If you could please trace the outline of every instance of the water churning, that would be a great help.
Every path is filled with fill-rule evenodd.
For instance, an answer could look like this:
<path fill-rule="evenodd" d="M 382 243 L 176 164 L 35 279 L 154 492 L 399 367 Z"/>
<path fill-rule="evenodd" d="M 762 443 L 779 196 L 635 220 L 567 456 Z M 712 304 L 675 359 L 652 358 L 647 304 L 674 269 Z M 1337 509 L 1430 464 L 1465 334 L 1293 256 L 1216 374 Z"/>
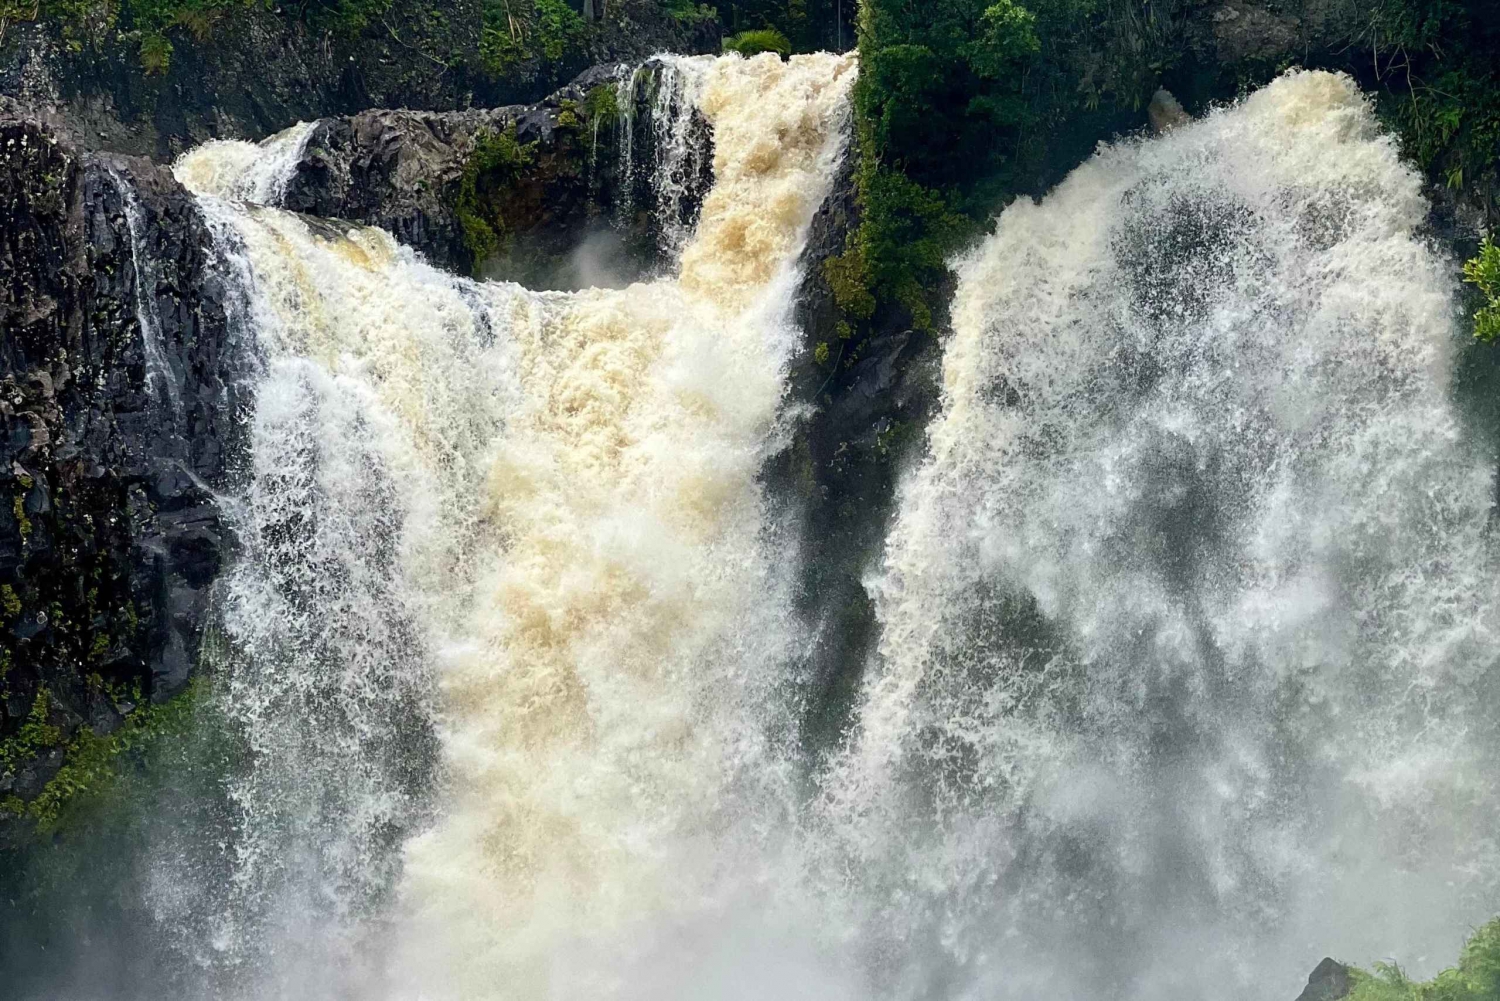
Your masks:
<path fill-rule="evenodd" d="M 546 294 L 443 274 L 381 230 L 301 217 L 273 207 L 312 129 L 304 124 L 261 145 L 210 143 L 178 162 L 236 279 L 257 355 L 249 485 L 233 507 L 243 555 L 219 587 L 213 706 L 238 746 L 222 827 L 208 847 L 172 839 L 158 847 L 151 909 L 189 961 L 185 997 L 394 998 L 1290 999 L 1317 958 L 1445 957 L 1500 901 L 1500 624 L 1492 537 L 1493 459 L 1457 415 L 1449 387 L 1457 340 L 1454 266 L 1425 237 L 1421 187 L 1348 78 L 1297 71 L 1198 122 L 1103 148 L 1043 201 L 1014 203 L 960 263 L 952 333 L 942 345 L 941 407 L 904 476 L 888 539 L 867 561 L 880 632 L 843 740 L 817 757 L 798 745 L 811 636 L 799 617 L 794 498 L 770 497 L 762 473 L 806 415 L 787 378 L 805 339 L 791 321 L 810 225 L 848 152 L 851 56 L 669 60 L 653 100 L 653 181 L 671 275 L 623 289 Z M 698 119 L 712 130 L 713 185 L 695 218 L 690 204 Z M 623 176 L 640 174 L 625 121 Z M 621 95 L 633 115 L 639 73 Z"/>

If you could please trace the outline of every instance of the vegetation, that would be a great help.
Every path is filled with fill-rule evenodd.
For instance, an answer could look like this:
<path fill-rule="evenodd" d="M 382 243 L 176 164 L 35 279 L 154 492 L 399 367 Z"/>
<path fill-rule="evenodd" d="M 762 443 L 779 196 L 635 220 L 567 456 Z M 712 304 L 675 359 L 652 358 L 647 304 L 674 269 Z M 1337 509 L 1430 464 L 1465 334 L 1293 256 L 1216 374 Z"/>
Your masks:
<path fill-rule="evenodd" d="M 730 0 L 713 4 L 727 33 L 734 37 L 762 30 L 773 30 L 785 39 L 789 51 L 801 52 L 837 48 L 843 30 L 840 20 L 852 21 L 859 0 Z M 756 51 L 780 51 L 774 47 Z"/>
<path fill-rule="evenodd" d="M 1079 85 L 1058 86 L 1058 59 L 1047 60 L 1048 49 L 1066 49 L 1091 10 L 1091 0 L 1043 0 L 1029 9 L 1009 0 L 944 0 L 926 5 L 900 0 L 866 0 L 858 31 L 863 70 L 855 96 L 860 163 L 856 182 L 863 220 L 842 255 L 825 263 L 825 274 L 840 310 L 855 329 L 893 308 L 904 313 L 914 328 L 929 331 L 934 325 L 934 290 L 947 280 L 947 260 L 967 241 L 977 235 L 1004 198 L 1024 186 L 1022 176 L 1034 163 L 1040 131 L 1081 99 Z M 846 361 L 858 359 L 858 347 Z"/>
<path fill-rule="evenodd" d="M 539 60 L 559 62 L 571 55 L 580 54 L 587 34 L 587 27 L 582 17 L 563 0 L 484 0 L 480 50 L 484 68 L 497 75 L 508 73 L 521 63 Z"/>
<path fill-rule="evenodd" d="M 1358 970 L 1352 971 L 1353 989 L 1347 1001 L 1500 1001 L 1500 918 L 1475 931 L 1463 948 L 1458 965 L 1440 973 L 1430 981 L 1414 982 L 1395 964 L 1376 964 L 1373 973 Z"/>
<path fill-rule="evenodd" d="M 1477 286 L 1486 303 L 1474 314 L 1475 337 L 1487 343 L 1492 342 L 1500 335 L 1500 247 L 1487 238 L 1483 242 L 1478 255 L 1464 264 L 1465 281 Z"/>
<path fill-rule="evenodd" d="M 105 736 L 96 735 L 87 725 L 82 727 L 67 745 L 62 767 L 36 798 L 27 803 L 13 796 L 0 802 L 0 811 L 31 819 L 43 834 L 54 830 L 73 806 L 106 792 L 117 779 L 121 769 L 134 766 L 163 737 L 179 737 L 189 729 L 202 682 L 194 682 L 182 695 L 163 705 L 140 704 L 141 696 L 139 689 L 119 702 L 138 706 L 128 713 L 119 728 Z M 29 720 L 19 733 L 0 746 L 0 766 L 8 770 L 63 742 L 61 729 L 48 724 L 49 698 L 45 687 L 39 689 Z"/>
<path fill-rule="evenodd" d="M 1443 0 L 1380 0 L 1357 27 L 1351 43 L 1370 54 L 1370 75 L 1384 94 L 1383 111 L 1399 131 L 1405 150 L 1419 165 L 1454 189 L 1471 189 L 1484 174 L 1493 175 L 1500 134 L 1500 69 L 1493 55 L 1500 47 L 1500 25 L 1493 16 L 1485 16 L 1480 5 Z"/>
<path fill-rule="evenodd" d="M 46 751 L 59 745 L 62 741 L 62 729 L 50 724 L 51 702 L 50 694 L 45 686 L 39 686 L 25 721 L 17 732 L 0 743 L 0 775 L 8 778 L 14 776 L 16 770 Z"/>
<path fill-rule="evenodd" d="M 786 36 L 776 29 L 767 28 L 746 31 L 724 40 L 722 49 L 726 52 L 734 52 L 747 57 L 766 52 L 773 52 L 785 59 L 791 55 L 792 45 Z"/>
<path fill-rule="evenodd" d="M 465 244 L 476 267 L 506 247 L 507 230 L 504 219 L 493 209 L 496 191 L 514 182 L 533 161 L 537 143 L 519 143 L 516 127 L 512 125 L 505 131 L 481 136 L 467 161 L 459 185 L 455 206 L 456 215 L 463 230 Z"/>
<path fill-rule="evenodd" d="M 1071 136 L 1105 136 L 1119 128 L 1138 127 L 1138 111 L 1162 82 L 1192 90 L 1198 103 L 1226 98 L 1261 84 L 1291 64 L 1252 56 L 1233 66 L 1195 64 L 1184 40 L 1184 20 L 1202 7 L 1185 0 L 1138 6 L 1103 0 L 864 0 L 858 25 L 862 72 L 856 91 L 858 198 L 863 222 L 840 255 L 824 262 L 824 274 L 838 307 L 855 333 L 853 350 L 832 354 L 852 366 L 871 330 L 899 325 L 930 331 L 950 277 L 946 262 L 984 231 L 1004 203 L 1020 194 L 1039 195 L 1092 147 L 1067 148 Z M 1500 19 L 1481 16 L 1477 6 L 1448 0 L 1383 0 L 1357 10 L 1308 62 L 1354 73 L 1381 95 L 1379 107 L 1410 157 L 1436 181 L 1486 211 L 1492 226 L 1498 222 L 1496 161 L 1500 140 Z M 1483 253 L 1470 264 L 1469 279 L 1484 292 L 1488 303 L 1475 319 L 1481 339 L 1492 339 L 1500 325 L 1500 261 Z"/>

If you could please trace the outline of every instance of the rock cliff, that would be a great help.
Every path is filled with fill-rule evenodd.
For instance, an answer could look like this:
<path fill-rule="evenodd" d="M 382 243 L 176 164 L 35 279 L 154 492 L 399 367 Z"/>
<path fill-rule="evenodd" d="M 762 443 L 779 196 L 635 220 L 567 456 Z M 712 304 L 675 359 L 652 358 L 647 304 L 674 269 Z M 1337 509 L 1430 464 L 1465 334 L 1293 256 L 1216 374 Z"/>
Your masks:
<path fill-rule="evenodd" d="M 164 701 L 186 686 L 197 656 L 210 588 L 232 545 L 219 495 L 234 478 L 242 396 L 240 377 L 251 361 L 237 335 L 210 239 L 194 202 L 165 169 L 142 160 L 86 154 L 32 120 L 0 112 L 0 436 L 0 693 L 0 798 L 9 814 L 19 813 L 58 774 L 68 745 L 85 726 L 98 737 L 111 733 L 145 700 Z"/>

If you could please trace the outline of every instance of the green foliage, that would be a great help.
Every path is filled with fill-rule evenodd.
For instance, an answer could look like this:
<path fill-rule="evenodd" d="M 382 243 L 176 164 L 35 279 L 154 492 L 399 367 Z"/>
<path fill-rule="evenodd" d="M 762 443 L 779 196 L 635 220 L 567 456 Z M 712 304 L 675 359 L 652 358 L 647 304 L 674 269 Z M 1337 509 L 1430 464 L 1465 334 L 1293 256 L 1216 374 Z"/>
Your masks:
<path fill-rule="evenodd" d="M 685 24 L 702 24 L 717 19 L 718 13 L 715 8 L 707 4 L 699 3 L 694 0 L 667 0 L 666 5 L 667 14 L 676 20 Z"/>
<path fill-rule="evenodd" d="M 51 704 L 50 694 L 45 686 L 39 686 L 26 720 L 17 732 L 0 743 L 0 775 L 13 776 L 17 769 L 47 749 L 58 746 L 62 741 L 62 730 L 49 723 Z"/>
<path fill-rule="evenodd" d="M 153 32 L 142 36 L 139 51 L 141 63 L 147 75 L 163 75 L 168 70 L 173 49 L 172 43 L 163 35 Z"/>
<path fill-rule="evenodd" d="M 9 584 L 0 585 L 0 606 L 9 618 L 15 618 L 21 613 L 23 605 L 13 586 Z"/>
<path fill-rule="evenodd" d="M 727 0 L 715 4 L 719 18 L 730 36 L 765 29 L 774 30 L 787 39 L 790 51 L 804 52 L 834 48 L 840 35 L 838 20 L 840 13 L 852 18 L 858 0 L 843 0 L 841 8 L 839 0 Z"/>
<path fill-rule="evenodd" d="M 505 224 L 495 206 L 499 193 L 518 179 L 524 169 L 533 163 L 537 143 L 519 143 L 515 124 L 505 131 L 480 136 L 465 165 L 455 201 L 455 213 L 463 230 L 465 243 L 475 267 L 505 248 L 507 234 Z"/>
<path fill-rule="evenodd" d="M 723 51 L 736 53 L 748 57 L 771 51 L 786 60 L 791 54 L 793 46 L 786 36 L 776 29 L 767 28 L 746 31 L 723 40 Z"/>
<path fill-rule="evenodd" d="M 12 507 L 13 515 L 17 522 L 23 542 L 29 537 L 33 530 L 33 526 L 24 509 L 24 494 L 17 493 L 13 498 Z"/>
<path fill-rule="evenodd" d="M 275 10 L 294 10 L 297 17 L 309 24 L 348 36 L 356 34 L 372 24 L 379 22 L 391 5 L 391 0 L 304 0 L 290 8 L 283 8 L 275 4 L 270 4 Z"/>
<path fill-rule="evenodd" d="M 1495 341 L 1500 335 L 1500 248 L 1487 237 L 1483 242 L 1478 255 L 1464 264 L 1464 281 L 1476 286 L 1485 299 L 1485 304 L 1474 315 L 1476 338 L 1487 343 Z"/>
<path fill-rule="evenodd" d="M 1495 223 L 1496 158 L 1500 147 L 1500 21 L 1480 5 L 1449 0 L 1382 0 L 1361 10 L 1351 32 L 1350 48 L 1367 54 L 1365 75 L 1381 95 L 1381 112 L 1400 137 L 1404 151 L 1436 181 L 1468 195 L 1486 207 Z"/>
<path fill-rule="evenodd" d="M 1061 103 L 1076 102 L 1080 87 L 1039 86 L 1052 78 L 1038 71 L 1045 53 L 1044 34 L 1061 46 L 1093 7 L 1064 0 L 1041 0 L 1034 11 L 1010 0 L 945 0 L 919 5 L 907 0 L 868 0 L 862 7 L 860 30 L 861 76 L 854 91 L 860 163 L 856 182 L 863 221 L 842 254 L 823 267 L 837 303 L 850 321 L 866 322 L 877 314 L 879 303 L 905 311 L 916 329 L 930 329 L 934 325 L 932 291 L 947 280 L 947 259 L 982 230 L 1002 199 L 1016 190 L 1029 139 Z"/>
<path fill-rule="evenodd" d="M 40 831 L 46 833 L 54 829 L 65 819 L 68 809 L 72 804 L 105 791 L 117 779 L 120 769 L 127 759 L 141 756 L 156 742 L 164 737 L 182 736 L 189 729 L 201 691 L 201 682 L 194 682 L 182 695 L 163 705 L 142 705 L 129 714 L 119 728 L 107 736 L 98 736 L 87 726 L 82 727 L 68 746 L 63 766 L 37 797 L 26 806 L 25 815 L 36 822 Z M 140 695 L 137 691 L 134 696 L 138 702 Z"/>
<path fill-rule="evenodd" d="M 202 44 L 211 38 L 215 27 L 225 16 L 235 12 L 262 9 L 343 35 L 354 35 L 376 21 L 388 10 L 392 0 L 304 0 L 300 3 L 283 5 L 266 0 L 0 0 L 0 24 L 44 18 L 56 24 L 66 46 L 75 53 L 99 44 L 118 31 L 135 43 L 142 68 L 149 76 L 167 73 L 175 47 L 172 36 Z"/>
<path fill-rule="evenodd" d="M 608 125 L 616 119 L 620 112 L 617 86 L 611 84 L 599 84 L 592 88 L 585 97 L 584 110 L 589 121 L 604 125 Z"/>
<path fill-rule="evenodd" d="M 1443 971 L 1428 982 L 1414 982 L 1396 964 L 1376 963 L 1373 973 L 1357 970 L 1352 971 L 1353 988 L 1346 1001 L 1500 1001 L 1500 919 L 1496 919 L 1477 930 L 1466 943 L 1457 966 Z"/>
<path fill-rule="evenodd" d="M 484 0 L 480 49 L 481 60 L 486 70 L 498 74 L 510 72 L 522 64 L 539 60 L 556 62 L 581 51 L 589 29 L 581 16 L 563 0 Z"/>

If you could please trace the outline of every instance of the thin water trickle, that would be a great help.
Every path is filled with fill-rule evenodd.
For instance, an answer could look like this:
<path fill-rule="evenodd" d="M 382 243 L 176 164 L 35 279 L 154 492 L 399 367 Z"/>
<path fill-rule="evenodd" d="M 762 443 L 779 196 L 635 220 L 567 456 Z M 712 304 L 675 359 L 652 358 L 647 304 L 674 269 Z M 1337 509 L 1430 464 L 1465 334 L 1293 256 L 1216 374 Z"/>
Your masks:
<path fill-rule="evenodd" d="M 146 244 L 147 222 L 143 205 L 130 182 L 111 166 L 107 166 L 105 173 L 121 199 L 124 207 L 133 268 L 137 323 L 140 329 L 146 366 L 146 386 L 152 397 L 160 401 L 164 393 L 173 413 L 181 413 L 181 404 L 176 379 L 169 362 L 163 337 L 160 309 L 157 299 L 159 279 L 154 255 Z"/>

